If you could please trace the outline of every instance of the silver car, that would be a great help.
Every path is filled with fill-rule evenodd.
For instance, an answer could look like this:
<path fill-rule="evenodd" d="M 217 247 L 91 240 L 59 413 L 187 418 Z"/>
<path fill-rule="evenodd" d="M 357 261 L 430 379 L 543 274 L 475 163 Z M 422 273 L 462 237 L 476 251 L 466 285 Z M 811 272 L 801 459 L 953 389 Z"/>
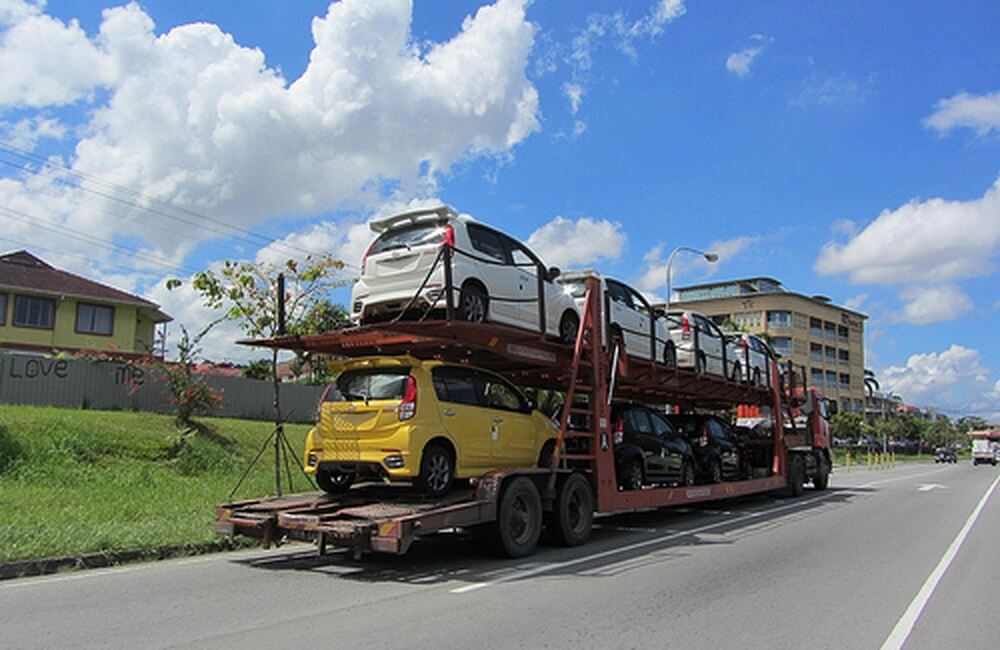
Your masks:
<path fill-rule="evenodd" d="M 770 385 L 770 376 L 771 360 L 776 357 L 769 345 L 761 338 L 753 334 L 741 332 L 726 333 L 728 347 L 727 360 L 731 361 L 730 378 L 757 386 Z"/>
<path fill-rule="evenodd" d="M 474 322 L 495 322 L 535 331 L 542 331 L 566 342 L 575 341 L 580 322 L 575 302 L 555 280 L 560 272 L 558 268 L 546 266 L 535 253 L 512 237 L 445 206 L 406 212 L 370 222 L 370 228 L 378 234 L 361 261 L 361 276 L 352 289 L 351 319 L 360 325 L 400 317 L 418 317 L 446 308 L 446 273 L 445 244 L 450 244 L 453 300 L 457 319 Z"/>
<path fill-rule="evenodd" d="M 699 374 L 707 373 L 727 377 L 732 377 L 733 361 L 729 359 L 726 347 L 726 337 L 718 326 L 703 314 L 691 311 L 663 311 L 664 305 L 657 308 L 665 321 L 669 334 L 668 346 L 672 347 L 677 366 L 683 368 L 695 368 Z"/>

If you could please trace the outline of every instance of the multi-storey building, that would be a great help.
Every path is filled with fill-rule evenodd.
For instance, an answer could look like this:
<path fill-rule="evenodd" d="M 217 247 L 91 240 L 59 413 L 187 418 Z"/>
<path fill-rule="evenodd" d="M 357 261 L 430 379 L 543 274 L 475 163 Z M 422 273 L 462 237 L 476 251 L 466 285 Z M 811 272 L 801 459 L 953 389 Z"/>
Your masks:
<path fill-rule="evenodd" d="M 0 349 L 43 353 L 97 351 L 126 356 L 163 355 L 155 350 L 156 328 L 172 319 L 154 302 L 55 268 L 24 250 L 0 256 Z"/>
<path fill-rule="evenodd" d="M 774 350 L 784 358 L 807 368 L 808 378 L 813 385 L 821 387 L 826 397 L 835 400 L 841 410 L 863 412 L 865 407 L 864 360 L 864 326 L 867 315 L 834 304 L 826 297 L 805 295 L 788 291 L 776 278 L 759 277 L 679 288 L 672 307 L 677 308 L 681 302 L 685 309 L 702 312 L 720 324 L 727 321 L 739 329 L 757 334 L 766 334 Z"/>

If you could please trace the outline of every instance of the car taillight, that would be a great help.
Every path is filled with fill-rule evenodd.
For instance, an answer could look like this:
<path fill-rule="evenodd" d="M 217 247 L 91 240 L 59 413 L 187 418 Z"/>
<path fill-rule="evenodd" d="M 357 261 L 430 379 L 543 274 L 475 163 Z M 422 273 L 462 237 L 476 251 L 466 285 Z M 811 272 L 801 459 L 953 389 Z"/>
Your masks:
<path fill-rule="evenodd" d="M 455 247 L 455 233 L 454 228 L 450 223 L 444 227 L 444 237 L 441 245 L 446 245 L 453 248 Z"/>
<path fill-rule="evenodd" d="M 399 420 L 403 421 L 414 418 L 417 404 L 417 387 L 415 378 L 412 376 L 408 376 L 403 399 L 397 410 Z"/>
<path fill-rule="evenodd" d="M 613 435 L 614 444 L 618 445 L 623 443 L 624 437 L 624 426 L 622 418 L 618 418 L 615 423 L 615 427 Z"/>
<path fill-rule="evenodd" d="M 687 316 L 682 316 L 682 340 L 691 340 L 691 330 L 690 321 Z"/>
<path fill-rule="evenodd" d="M 367 260 L 376 241 L 373 241 L 366 250 L 362 259 L 361 266 L 361 274 L 364 275 L 366 271 L 366 266 Z"/>

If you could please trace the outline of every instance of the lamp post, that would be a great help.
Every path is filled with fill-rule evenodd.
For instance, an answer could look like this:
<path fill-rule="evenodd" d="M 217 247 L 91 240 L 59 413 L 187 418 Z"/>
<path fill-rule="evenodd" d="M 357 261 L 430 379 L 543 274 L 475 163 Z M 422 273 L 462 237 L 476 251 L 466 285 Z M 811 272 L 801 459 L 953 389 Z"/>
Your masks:
<path fill-rule="evenodd" d="M 683 251 L 701 255 L 708 263 L 714 263 L 718 261 L 719 257 L 716 253 L 708 252 L 685 246 L 681 246 L 674 249 L 668 257 L 666 269 L 666 285 L 667 289 L 666 302 L 666 307 L 669 311 L 671 296 L 671 271 L 673 260 L 676 254 Z"/>

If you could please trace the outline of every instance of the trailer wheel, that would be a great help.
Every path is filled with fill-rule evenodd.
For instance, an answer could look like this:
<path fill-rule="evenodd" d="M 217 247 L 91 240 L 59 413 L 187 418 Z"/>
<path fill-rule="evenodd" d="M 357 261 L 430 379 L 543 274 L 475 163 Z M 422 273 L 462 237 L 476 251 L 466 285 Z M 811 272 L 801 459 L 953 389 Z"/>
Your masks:
<path fill-rule="evenodd" d="M 563 482 L 558 492 L 554 510 L 547 519 L 546 523 L 550 536 L 559 544 L 565 546 L 577 546 L 587 541 L 591 534 L 593 519 L 593 497 L 589 481 L 579 473 L 573 473 Z"/>
<path fill-rule="evenodd" d="M 534 483 L 524 475 L 512 480 L 505 488 L 501 496 L 498 508 L 497 531 L 496 539 L 497 550 L 501 555 L 511 558 L 523 557 L 533 552 L 538 542 L 542 530 L 543 514 L 541 497 Z"/>
<path fill-rule="evenodd" d="M 797 454 L 793 454 L 789 461 L 787 481 L 787 486 L 784 494 L 789 497 L 798 497 L 802 495 L 805 478 L 805 469 L 803 459 Z"/>
<path fill-rule="evenodd" d="M 349 489 L 354 481 L 355 475 L 350 473 L 333 472 L 321 469 L 316 472 L 316 483 L 323 491 L 331 495 L 337 495 L 341 494 Z"/>

